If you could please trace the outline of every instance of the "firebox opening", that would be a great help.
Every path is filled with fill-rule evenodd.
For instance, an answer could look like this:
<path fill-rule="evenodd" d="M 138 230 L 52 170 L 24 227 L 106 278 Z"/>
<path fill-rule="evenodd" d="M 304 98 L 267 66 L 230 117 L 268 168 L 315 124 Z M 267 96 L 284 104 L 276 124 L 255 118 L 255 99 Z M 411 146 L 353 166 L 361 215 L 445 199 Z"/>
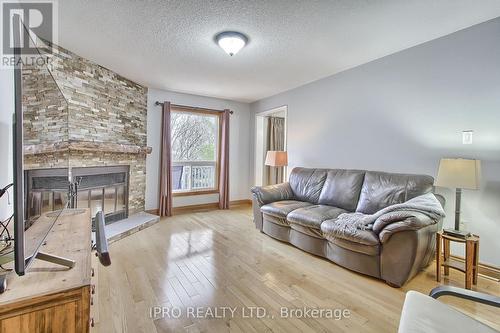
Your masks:
<path fill-rule="evenodd" d="M 129 166 L 107 166 L 105 167 L 83 167 L 71 169 L 73 181 L 79 182 L 76 199 L 76 208 L 90 208 L 92 217 L 102 209 L 107 224 L 124 219 L 128 217 L 129 177 Z M 58 168 L 56 169 L 37 169 L 25 171 L 26 201 L 26 216 L 28 221 L 48 212 L 64 208 L 68 200 L 68 168 Z"/>

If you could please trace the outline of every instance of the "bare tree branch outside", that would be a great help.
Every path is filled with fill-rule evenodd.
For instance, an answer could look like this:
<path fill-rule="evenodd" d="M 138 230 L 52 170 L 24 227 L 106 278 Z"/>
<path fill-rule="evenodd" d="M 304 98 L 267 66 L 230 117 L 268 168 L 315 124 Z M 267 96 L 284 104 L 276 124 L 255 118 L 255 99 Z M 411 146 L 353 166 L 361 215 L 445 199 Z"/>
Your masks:
<path fill-rule="evenodd" d="M 172 155 L 174 161 L 215 161 L 217 138 L 218 118 L 215 116 L 173 112 L 171 117 Z"/>

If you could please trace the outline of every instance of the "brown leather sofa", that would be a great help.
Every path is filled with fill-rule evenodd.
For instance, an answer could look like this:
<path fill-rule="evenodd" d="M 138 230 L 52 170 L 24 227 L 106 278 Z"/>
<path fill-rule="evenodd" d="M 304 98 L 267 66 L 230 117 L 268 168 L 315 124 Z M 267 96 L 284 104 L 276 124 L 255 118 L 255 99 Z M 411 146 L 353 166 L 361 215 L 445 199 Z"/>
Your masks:
<path fill-rule="evenodd" d="M 408 281 L 433 260 L 435 249 L 435 233 L 441 226 L 442 220 L 435 221 L 423 213 L 413 212 L 411 217 L 400 220 L 379 222 L 380 218 L 373 224 L 372 230 L 359 230 L 355 233 L 340 233 L 332 238 L 330 230 L 335 227 L 334 220 L 343 212 L 360 212 L 366 214 L 372 214 L 385 207 L 405 201 L 433 190 L 433 180 L 432 176 L 401 174 L 356 170 L 294 168 L 288 182 L 276 185 L 252 188 L 254 222 L 257 229 L 273 238 L 290 243 L 303 250 L 328 259 L 346 268 L 368 275 L 385 280 L 389 285 L 399 287 Z M 441 196 L 437 196 L 443 206 L 445 201 Z"/>

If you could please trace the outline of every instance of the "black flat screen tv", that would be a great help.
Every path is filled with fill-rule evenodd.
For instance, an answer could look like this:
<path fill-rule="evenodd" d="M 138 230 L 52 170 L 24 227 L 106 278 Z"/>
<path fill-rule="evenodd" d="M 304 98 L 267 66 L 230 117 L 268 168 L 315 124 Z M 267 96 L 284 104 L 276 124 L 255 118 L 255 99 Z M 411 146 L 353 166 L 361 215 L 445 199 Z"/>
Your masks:
<path fill-rule="evenodd" d="M 24 275 L 29 266 L 36 257 L 46 237 L 63 210 L 49 212 L 45 212 L 35 219 L 26 220 L 26 210 L 25 206 L 26 198 L 24 179 L 24 159 L 23 102 L 22 62 L 23 50 L 21 40 L 26 42 L 30 38 L 28 31 L 21 22 L 19 15 L 13 15 L 13 34 L 15 46 L 14 53 L 16 64 L 14 68 L 14 82 L 15 108 L 13 120 L 13 168 L 14 216 L 14 224 L 13 228 L 14 240 L 14 264 L 15 272 L 19 275 Z"/>

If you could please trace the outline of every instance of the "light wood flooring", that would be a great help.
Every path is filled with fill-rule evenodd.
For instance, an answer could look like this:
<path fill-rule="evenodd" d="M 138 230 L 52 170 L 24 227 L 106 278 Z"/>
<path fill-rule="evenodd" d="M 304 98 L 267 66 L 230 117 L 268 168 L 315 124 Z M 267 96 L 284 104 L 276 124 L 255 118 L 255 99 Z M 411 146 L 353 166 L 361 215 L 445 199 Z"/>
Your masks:
<path fill-rule="evenodd" d="M 427 294 L 435 285 L 435 265 L 430 266 L 402 288 L 393 288 L 378 280 L 355 273 L 264 235 L 254 228 L 250 209 L 245 207 L 238 209 L 181 215 L 162 220 L 157 224 L 112 244 L 110 248 L 113 265 L 99 268 L 99 320 L 94 331 L 105 333 L 116 332 L 331 332 L 396 332 L 406 291 L 416 290 Z M 280 307 L 300 309 L 311 308 L 349 309 L 351 316 L 340 320 L 305 318 L 280 319 Z M 500 330 L 500 311 L 484 305 L 442 297 L 441 301 L 448 303 Z M 236 307 L 234 318 L 204 319 L 190 318 L 186 312 L 188 307 Z M 178 319 L 166 318 L 150 319 L 150 310 L 152 306 L 179 307 L 183 315 Z M 477 290 L 500 296 L 500 283 L 479 277 Z M 265 318 L 243 318 L 243 311 L 255 306 L 265 308 Z M 450 276 L 444 278 L 442 283 L 463 286 L 463 274 L 453 271 Z"/>

